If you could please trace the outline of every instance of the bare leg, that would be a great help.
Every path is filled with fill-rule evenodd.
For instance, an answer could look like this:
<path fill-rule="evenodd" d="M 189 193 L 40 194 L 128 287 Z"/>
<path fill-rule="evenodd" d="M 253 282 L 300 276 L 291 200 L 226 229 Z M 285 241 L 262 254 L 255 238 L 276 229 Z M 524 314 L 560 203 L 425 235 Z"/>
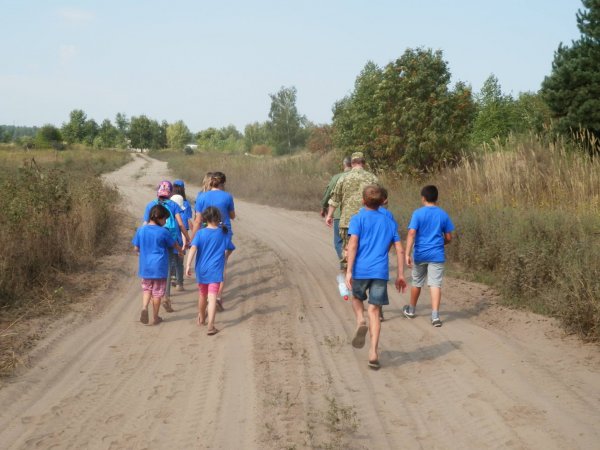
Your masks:
<path fill-rule="evenodd" d="M 152 297 L 153 311 L 153 324 L 156 325 L 162 320 L 159 316 L 159 311 L 161 303 L 161 297 Z"/>
<path fill-rule="evenodd" d="M 207 301 L 207 300 L 206 296 L 200 295 L 199 294 L 198 307 L 198 312 L 197 323 L 200 327 L 200 325 L 205 325 L 206 323 Z"/>
<path fill-rule="evenodd" d="M 216 294 L 212 293 L 208 293 L 208 330 L 209 334 L 212 330 L 215 330 L 215 319 L 217 310 L 216 299 Z"/>
<path fill-rule="evenodd" d="M 432 311 L 439 311 L 439 309 L 441 301 L 441 288 L 437 287 L 430 287 L 430 292 L 432 307 Z"/>
<path fill-rule="evenodd" d="M 356 319 L 357 325 L 358 326 L 365 324 L 364 311 L 364 306 L 362 301 L 354 297 L 353 297 L 352 301 L 352 305 Z"/>
<path fill-rule="evenodd" d="M 369 361 L 374 361 L 378 360 L 378 346 L 380 334 L 381 325 L 380 324 L 380 311 L 381 307 L 377 305 L 370 305 L 368 306 L 369 324 L 370 340 Z"/>
<path fill-rule="evenodd" d="M 411 307 L 416 307 L 421 291 L 421 287 L 414 287 L 414 285 L 411 289 L 410 302 Z"/>
<path fill-rule="evenodd" d="M 142 304 L 142 308 L 143 310 L 147 310 L 151 299 L 151 291 L 144 291 L 143 293 Z"/>
<path fill-rule="evenodd" d="M 224 288 L 226 272 L 226 268 L 227 266 L 228 260 L 232 252 L 231 250 L 226 250 L 225 253 L 225 266 L 223 276 L 223 280 L 220 284 L 219 289 L 217 295 L 217 299 L 221 300 L 222 295 Z"/>

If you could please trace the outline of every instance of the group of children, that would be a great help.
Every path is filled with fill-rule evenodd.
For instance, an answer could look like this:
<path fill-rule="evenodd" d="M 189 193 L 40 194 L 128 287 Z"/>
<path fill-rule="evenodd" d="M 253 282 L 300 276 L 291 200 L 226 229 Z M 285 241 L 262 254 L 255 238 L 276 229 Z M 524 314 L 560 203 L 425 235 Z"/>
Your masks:
<path fill-rule="evenodd" d="M 223 310 L 222 295 L 225 277 L 225 266 L 228 258 L 235 248 L 232 241 L 231 220 L 235 218 L 234 198 L 224 190 L 226 176 L 221 172 L 210 172 L 205 175 L 202 189 L 196 199 L 193 209 L 185 196 L 185 185 L 182 180 L 162 181 L 157 188 L 157 198 L 146 205 L 142 226 L 138 228 L 132 242 L 139 255 L 139 275 L 142 280 L 142 310 L 140 314 L 140 323 L 149 324 L 149 304 L 152 303 L 153 325 L 159 325 L 163 320 L 159 315 L 161 303 L 167 312 L 174 312 L 170 296 L 171 276 L 175 276 L 174 284 L 177 290 L 182 291 L 184 274 L 191 277 L 193 263 L 199 291 L 197 324 L 208 325 L 207 334 L 211 336 L 219 331 L 215 326 L 216 310 Z M 190 249 L 187 258 L 184 271 L 184 257 L 186 249 Z"/>
<path fill-rule="evenodd" d="M 387 200 L 387 192 L 380 185 L 368 185 L 363 190 L 363 208 L 351 218 L 348 233 L 346 284 L 348 289 L 352 291 L 352 303 L 357 325 L 351 344 L 356 348 L 362 348 L 365 344 L 367 331 L 370 335 L 370 344 L 368 364 L 371 369 L 380 369 L 378 348 L 381 326 L 381 307 L 388 304 L 387 283 L 389 279 L 389 266 L 388 253 L 392 246 L 396 249 L 398 271 L 394 286 L 401 292 L 405 292 L 407 285 L 403 274 L 405 264 L 412 269 L 412 285 L 409 304 L 403 307 L 403 314 L 408 318 L 415 318 L 415 308 L 422 289 L 426 281 L 430 289 L 432 308 L 431 324 L 439 328 L 442 324 L 439 313 L 445 258 L 444 246 L 451 241 L 454 225 L 446 212 L 437 206 L 438 190 L 434 185 L 425 186 L 421 192 L 422 207 L 414 211 L 408 227 L 407 248 L 405 252 L 400 241 L 397 224 L 391 213 L 383 206 Z M 368 299 L 369 326 L 365 318 L 363 302 Z"/>

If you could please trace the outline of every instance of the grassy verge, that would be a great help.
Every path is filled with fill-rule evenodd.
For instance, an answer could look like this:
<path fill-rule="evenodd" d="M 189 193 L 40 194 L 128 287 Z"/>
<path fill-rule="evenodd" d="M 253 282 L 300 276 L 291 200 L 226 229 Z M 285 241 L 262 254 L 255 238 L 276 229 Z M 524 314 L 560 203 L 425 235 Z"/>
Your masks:
<path fill-rule="evenodd" d="M 98 175 L 118 167 L 129 160 L 129 155 L 123 153 L 76 150 L 63 152 L 43 151 L 23 151 L 4 146 L 0 151 L 0 187 L 3 194 L 3 207 L 0 217 L 0 340 L 2 344 L 0 354 L 0 375 L 8 375 L 21 361 L 21 351 L 28 346 L 27 339 L 33 338 L 22 324 L 26 321 L 63 311 L 73 299 L 70 276 L 94 268 L 99 257 L 108 253 L 112 248 L 115 236 L 106 230 L 114 229 L 120 216 L 116 210 L 118 194 L 113 188 L 104 185 Z"/>
<path fill-rule="evenodd" d="M 600 162 L 570 151 L 562 142 L 546 142 L 530 136 L 510 138 L 505 144 L 466 160 L 460 165 L 420 180 L 395 174 L 380 174 L 380 179 L 390 192 L 390 205 L 403 231 L 408 224 L 412 211 L 420 206 L 420 188 L 427 183 L 436 184 L 440 191 L 440 205 L 449 212 L 457 227 L 456 239 L 448 248 L 449 259 L 459 264 L 472 278 L 483 280 L 495 286 L 508 304 L 559 318 L 567 330 L 589 340 L 600 340 Z M 164 153 L 158 156 L 169 161 L 171 169 L 179 176 L 198 183 L 206 170 L 222 170 L 228 175 L 228 187 L 236 196 L 261 203 L 301 210 L 318 210 L 320 200 L 329 177 L 338 170 L 338 157 L 332 154 L 323 156 L 307 155 L 284 159 L 202 154 L 193 156 Z"/>

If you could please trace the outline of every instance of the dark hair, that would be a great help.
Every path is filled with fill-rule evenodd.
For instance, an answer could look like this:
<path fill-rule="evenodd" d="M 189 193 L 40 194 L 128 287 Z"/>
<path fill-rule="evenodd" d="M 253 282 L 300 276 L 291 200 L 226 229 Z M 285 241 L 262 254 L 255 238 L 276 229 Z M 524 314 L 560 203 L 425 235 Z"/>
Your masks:
<path fill-rule="evenodd" d="M 155 204 L 151 209 L 149 213 L 149 221 L 156 223 L 161 219 L 165 219 L 169 217 L 170 215 L 169 211 L 166 207 L 161 204 Z"/>
<path fill-rule="evenodd" d="M 226 177 L 224 173 L 220 172 L 213 172 L 212 175 L 210 182 L 210 186 L 211 188 L 215 187 L 219 187 L 220 185 L 224 185 L 226 182 Z"/>
<path fill-rule="evenodd" d="M 219 209 L 213 206 L 208 206 L 202 213 L 202 220 L 207 223 L 218 224 L 226 235 L 228 232 L 228 228 L 222 222 L 222 216 Z"/>
<path fill-rule="evenodd" d="M 343 165 L 346 167 L 351 167 L 351 163 L 352 161 L 350 156 L 345 156 L 343 160 Z"/>
<path fill-rule="evenodd" d="M 175 185 L 173 187 L 173 195 L 181 195 L 185 201 L 186 200 L 187 200 L 185 193 L 185 186 Z"/>
<path fill-rule="evenodd" d="M 438 198 L 438 190 L 436 186 L 432 185 L 426 185 L 428 186 L 423 187 L 421 191 L 421 196 L 429 203 L 433 203 L 437 202 Z"/>
<path fill-rule="evenodd" d="M 386 188 L 382 187 L 380 187 L 381 189 L 381 194 L 384 201 L 388 199 L 388 192 Z"/>
<path fill-rule="evenodd" d="M 377 209 L 383 204 L 384 200 L 382 193 L 382 188 L 378 185 L 374 184 L 372 185 L 367 185 L 363 190 L 363 198 L 365 205 L 369 208 L 373 209 Z"/>

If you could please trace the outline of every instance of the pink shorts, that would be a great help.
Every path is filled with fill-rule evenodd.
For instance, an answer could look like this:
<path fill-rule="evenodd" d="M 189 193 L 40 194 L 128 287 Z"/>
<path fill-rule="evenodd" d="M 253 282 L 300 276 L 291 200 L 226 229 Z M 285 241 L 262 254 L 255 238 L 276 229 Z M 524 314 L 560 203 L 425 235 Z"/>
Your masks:
<path fill-rule="evenodd" d="M 151 292 L 151 297 L 156 298 L 164 297 L 165 293 L 167 284 L 167 279 L 142 279 L 142 288 L 144 292 Z"/>
<path fill-rule="evenodd" d="M 199 293 L 200 295 L 204 297 L 208 295 L 209 294 L 217 294 L 219 290 L 220 284 L 221 283 L 207 283 L 209 284 L 198 283 Z"/>

